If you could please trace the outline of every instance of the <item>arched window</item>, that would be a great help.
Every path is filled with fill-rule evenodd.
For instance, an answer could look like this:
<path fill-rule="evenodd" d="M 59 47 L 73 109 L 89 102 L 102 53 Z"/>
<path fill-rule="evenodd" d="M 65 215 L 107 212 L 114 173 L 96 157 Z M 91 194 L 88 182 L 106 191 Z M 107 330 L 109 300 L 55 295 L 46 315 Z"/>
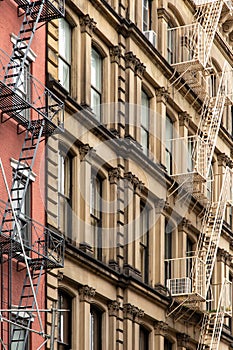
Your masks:
<path fill-rule="evenodd" d="M 96 117 L 100 122 L 101 118 L 101 112 L 102 92 L 102 69 L 103 71 L 102 62 L 102 58 L 98 51 L 94 48 L 92 46 L 91 55 L 91 107 Z"/>
<path fill-rule="evenodd" d="M 91 306 L 90 313 L 90 350 L 101 350 L 102 348 L 102 312 L 95 306 Z"/>

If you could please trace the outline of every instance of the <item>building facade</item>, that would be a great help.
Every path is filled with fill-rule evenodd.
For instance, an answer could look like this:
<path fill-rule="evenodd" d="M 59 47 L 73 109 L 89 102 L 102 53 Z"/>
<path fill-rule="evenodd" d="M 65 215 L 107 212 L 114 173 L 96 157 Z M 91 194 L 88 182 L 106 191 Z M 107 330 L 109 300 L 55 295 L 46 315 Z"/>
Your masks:
<path fill-rule="evenodd" d="M 52 18 L 56 18 L 63 15 L 62 8 L 58 8 L 58 1 L 51 6 L 50 2 L 43 2 L 32 3 L 25 1 L 3 1 L 0 5 L 2 15 L 0 22 L 1 33 L 0 50 L 0 104 L 1 118 L 0 133 L 1 137 L 0 158 L 0 279 L 0 348 L 5 350 L 34 349 L 44 349 L 49 336 L 45 333 L 46 319 L 46 301 L 45 274 L 47 270 L 58 266 L 62 267 L 64 239 L 45 227 L 45 186 L 44 165 L 45 139 L 56 129 L 63 116 L 63 103 L 45 87 L 46 59 L 46 27 L 40 25 Z"/>
<path fill-rule="evenodd" d="M 47 319 L 47 333 L 54 331 L 54 342 L 48 342 L 48 348 L 90 350 L 159 350 L 230 349 L 232 345 L 232 224 L 231 196 L 232 186 L 232 132 L 233 128 L 232 109 L 232 3 L 221 0 L 213 1 L 121 0 L 67 1 L 65 18 L 51 21 L 47 26 L 47 61 L 48 85 L 65 103 L 64 134 L 56 133 L 48 139 L 46 150 L 47 178 L 47 222 L 50 227 L 64 234 L 66 241 L 65 266 L 47 275 L 47 309 L 56 304 L 59 310 L 55 322 L 51 317 Z"/>

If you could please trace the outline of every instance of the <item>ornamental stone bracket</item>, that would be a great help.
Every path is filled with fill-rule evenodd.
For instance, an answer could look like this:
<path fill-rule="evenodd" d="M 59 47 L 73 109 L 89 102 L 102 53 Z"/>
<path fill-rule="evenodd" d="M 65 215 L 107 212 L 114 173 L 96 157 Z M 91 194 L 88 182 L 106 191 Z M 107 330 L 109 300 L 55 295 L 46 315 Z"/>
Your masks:
<path fill-rule="evenodd" d="M 178 114 L 180 115 L 178 115 L 179 121 L 179 125 L 182 126 L 188 127 L 189 123 L 189 122 L 192 118 L 190 114 L 189 114 L 185 111 Z"/>
<path fill-rule="evenodd" d="M 132 69 L 135 73 L 135 75 L 139 76 L 141 79 L 146 69 L 146 66 L 134 55 L 132 51 L 128 51 L 130 52 L 126 52 L 124 57 L 125 59 L 126 65 L 126 69 L 128 68 Z"/>
<path fill-rule="evenodd" d="M 169 202 L 163 199 L 159 198 L 154 202 L 155 204 L 155 210 L 156 214 L 161 214 L 162 211 L 165 210 L 163 211 L 168 211 L 170 207 L 169 204 Z"/>
<path fill-rule="evenodd" d="M 110 185 L 111 184 L 117 184 L 117 183 L 119 179 L 121 174 L 120 173 L 120 169 L 116 167 L 116 168 L 111 169 L 108 174 L 109 178 Z"/>
<path fill-rule="evenodd" d="M 90 17 L 89 14 L 87 14 L 80 18 L 81 33 L 87 32 L 91 37 L 93 33 L 93 31 L 96 27 L 96 23 L 93 18 Z"/>
<path fill-rule="evenodd" d="M 155 93 L 157 98 L 157 102 L 161 102 L 166 103 L 168 99 L 170 94 L 169 94 L 168 90 L 164 87 L 159 87 L 155 89 Z"/>
<path fill-rule="evenodd" d="M 133 186 L 135 190 L 143 191 L 142 190 L 144 189 L 144 185 L 143 182 L 138 179 L 138 177 L 137 177 L 131 172 L 125 172 L 124 177 L 124 179 L 128 180 Z"/>
<path fill-rule="evenodd" d="M 120 46 L 115 46 L 111 47 L 109 51 L 111 60 L 111 63 L 115 63 L 119 64 L 120 63 L 120 59 L 122 55 L 122 50 Z"/>
<path fill-rule="evenodd" d="M 140 319 L 144 317 L 144 311 L 133 305 L 129 303 L 127 303 L 123 305 L 124 318 L 127 319 L 131 320 L 138 323 L 140 322 Z"/>
<path fill-rule="evenodd" d="M 95 295 L 95 288 L 91 287 L 87 285 L 82 286 L 79 290 L 80 298 L 81 303 L 82 302 L 86 302 L 90 303 L 92 302 Z"/>
<path fill-rule="evenodd" d="M 228 156 L 224 153 L 220 153 L 217 157 L 218 162 L 219 166 L 229 166 L 231 169 L 233 166 L 233 162 L 229 156 Z"/>
<path fill-rule="evenodd" d="M 96 152 L 96 150 L 94 150 L 92 146 L 91 148 L 89 144 L 85 144 L 80 146 L 79 147 L 80 159 L 81 161 L 88 160 L 94 156 Z"/>
<path fill-rule="evenodd" d="M 162 321 L 155 321 L 154 325 L 155 335 L 163 336 L 167 336 L 166 335 L 168 331 L 168 324 Z"/>
<path fill-rule="evenodd" d="M 116 300 L 111 301 L 108 305 L 109 315 L 110 316 L 118 317 L 116 316 L 118 316 L 118 312 L 120 308 L 120 303 Z"/>

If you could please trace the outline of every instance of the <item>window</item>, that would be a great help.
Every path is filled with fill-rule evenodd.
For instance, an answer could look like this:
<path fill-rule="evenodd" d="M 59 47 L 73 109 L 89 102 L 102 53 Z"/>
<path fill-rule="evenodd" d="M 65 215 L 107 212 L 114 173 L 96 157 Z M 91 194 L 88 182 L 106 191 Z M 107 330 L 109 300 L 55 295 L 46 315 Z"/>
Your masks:
<path fill-rule="evenodd" d="M 90 192 L 91 196 L 90 201 L 90 207 L 91 221 L 92 231 L 93 245 L 94 255 L 97 259 L 101 260 L 102 256 L 102 237 L 101 233 L 102 219 L 101 211 L 102 193 L 102 182 L 100 178 L 100 177 L 93 173 L 92 172 L 91 181 L 91 187 Z"/>
<path fill-rule="evenodd" d="M 149 98 L 147 94 L 143 91 L 142 90 L 141 97 L 141 146 L 142 144 L 143 151 L 146 155 L 148 154 L 149 146 Z"/>
<path fill-rule="evenodd" d="M 72 337 L 72 299 L 68 294 L 63 291 L 59 290 L 58 295 L 58 310 L 66 310 L 64 311 L 59 311 L 58 314 L 58 350 L 70 350 L 72 347 L 71 341 Z"/>
<path fill-rule="evenodd" d="M 29 338 L 30 332 L 26 331 L 26 329 L 20 327 L 20 324 L 25 327 L 27 327 L 30 320 L 29 314 L 26 312 L 21 312 L 20 315 L 13 315 L 12 321 L 18 323 L 18 325 L 13 325 L 11 326 L 12 330 L 11 337 L 11 344 L 10 349 L 13 350 L 27 350 L 29 349 L 30 337 Z"/>
<path fill-rule="evenodd" d="M 90 350 L 101 350 L 102 348 L 102 312 L 97 308 L 93 306 L 91 306 L 90 315 Z"/>
<path fill-rule="evenodd" d="M 172 346 L 173 347 L 171 342 L 166 338 L 164 338 L 164 350 L 172 350 Z"/>
<path fill-rule="evenodd" d="M 171 228 L 168 224 L 167 219 L 165 222 L 165 259 L 171 259 L 172 257 L 172 232 Z M 171 278 L 171 262 L 169 261 L 165 261 L 165 281 Z"/>
<path fill-rule="evenodd" d="M 214 70 L 213 70 L 210 75 L 209 80 L 209 96 L 211 97 L 215 97 L 217 94 L 217 72 Z"/>
<path fill-rule="evenodd" d="M 209 171 L 207 182 L 206 184 L 207 192 L 207 198 L 208 200 L 212 200 L 213 198 L 213 171 L 212 164 Z"/>
<path fill-rule="evenodd" d="M 30 222 L 29 218 L 31 217 L 31 186 L 30 181 L 28 185 L 27 184 L 27 179 L 21 176 L 20 178 L 20 175 L 18 179 L 14 181 L 14 184 L 12 194 L 12 200 L 16 215 L 18 214 L 18 217 L 21 230 L 21 237 L 24 244 L 26 246 L 30 247 L 31 243 L 31 231 Z M 18 233 L 15 226 L 16 241 L 17 240 L 19 240 Z M 26 187 L 26 192 L 24 196 L 24 193 Z"/>
<path fill-rule="evenodd" d="M 91 58 L 91 107 L 97 119 L 100 121 L 101 117 L 101 112 L 102 92 L 102 58 L 98 52 L 93 48 L 92 47 Z"/>
<path fill-rule="evenodd" d="M 63 18 L 59 18 L 59 42 L 58 49 L 59 53 L 58 60 L 58 78 L 61 85 L 69 92 L 70 92 L 71 69 L 71 27 L 67 21 Z"/>
<path fill-rule="evenodd" d="M 191 257 L 193 256 L 192 246 L 193 246 L 192 242 L 189 237 L 187 237 L 186 244 L 186 258 L 187 256 L 186 265 L 186 276 L 189 277 L 191 276 L 192 264 L 193 261 Z"/>
<path fill-rule="evenodd" d="M 142 12 L 142 28 L 143 32 L 150 30 L 151 22 L 151 1 L 149 0 L 143 0 L 143 2 L 142 7 L 143 5 Z"/>
<path fill-rule="evenodd" d="M 188 153 L 187 168 L 187 172 L 192 172 L 194 168 L 194 166 L 193 151 L 194 147 L 193 138 L 190 138 L 189 136 L 188 141 Z"/>
<path fill-rule="evenodd" d="M 148 283 L 148 274 L 149 266 L 148 268 L 149 260 L 149 249 L 148 245 L 149 237 L 149 210 L 147 206 L 142 202 L 141 201 L 140 208 L 140 247 L 141 263 L 141 267 L 142 279 L 144 283 Z"/>
<path fill-rule="evenodd" d="M 168 23 L 167 40 L 167 59 L 170 65 L 174 63 L 174 45 L 173 41 L 174 31 L 172 29 L 173 26 L 169 23 Z"/>
<path fill-rule="evenodd" d="M 27 60 L 26 60 L 18 81 L 17 88 L 17 94 L 25 101 L 29 103 L 31 102 L 31 81 L 30 77 L 31 71 L 31 63 Z M 26 108 L 28 109 L 23 109 L 20 113 L 25 119 L 29 120 L 30 118 L 30 108 Z M 17 59 L 16 64 L 20 64 L 20 63 L 19 59 L 18 61 Z M 17 68 L 15 68 L 15 73 L 17 73 Z"/>
<path fill-rule="evenodd" d="M 172 154 L 173 130 L 173 123 L 169 116 L 166 116 L 166 148 L 165 152 L 166 154 L 166 158 L 165 163 L 166 161 L 166 167 L 169 174 L 172 174 Z"/>
<path fill-rule="evenodd" d="M 58 204 L 59 208 L 59 216 L 58 214 L 59 222 L 59 228 L 68 238 L 72 238 L 72 158 L 70 154 L 66 154 L 62 149 L 59 151 L 58 166 L 58 186 L 59 200 Z"/>
<path fill-rule="evenodd" d="M 140 335 L 139 350 L 149 350 L 149 331 L 142 326 L 140 326 Z"/>

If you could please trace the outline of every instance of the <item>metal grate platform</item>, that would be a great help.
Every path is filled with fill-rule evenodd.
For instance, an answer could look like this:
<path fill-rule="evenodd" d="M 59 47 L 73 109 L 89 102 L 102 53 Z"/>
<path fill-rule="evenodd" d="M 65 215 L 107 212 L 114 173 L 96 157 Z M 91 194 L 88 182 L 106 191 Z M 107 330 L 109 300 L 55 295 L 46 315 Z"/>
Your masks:
<path fill-rule="evenodd" d="M 63 0 L 56 0 L 52 1 L 46 0 L 43 5 L 43 7 L 39 21 L 39 22 L 50 21 L 50 20 L 63 17 L 65 13 L 65 5 Z M 19 7 L 19 9 L 26 11 L 27 9 L 32 7 L 33 9 L 31 13 L 31 18 L 35 20 L 36 20 L 38 12 L 39 12 L 42 1 L 35 1 L 30 3 L 26 0 L 15 0 Z"/>

